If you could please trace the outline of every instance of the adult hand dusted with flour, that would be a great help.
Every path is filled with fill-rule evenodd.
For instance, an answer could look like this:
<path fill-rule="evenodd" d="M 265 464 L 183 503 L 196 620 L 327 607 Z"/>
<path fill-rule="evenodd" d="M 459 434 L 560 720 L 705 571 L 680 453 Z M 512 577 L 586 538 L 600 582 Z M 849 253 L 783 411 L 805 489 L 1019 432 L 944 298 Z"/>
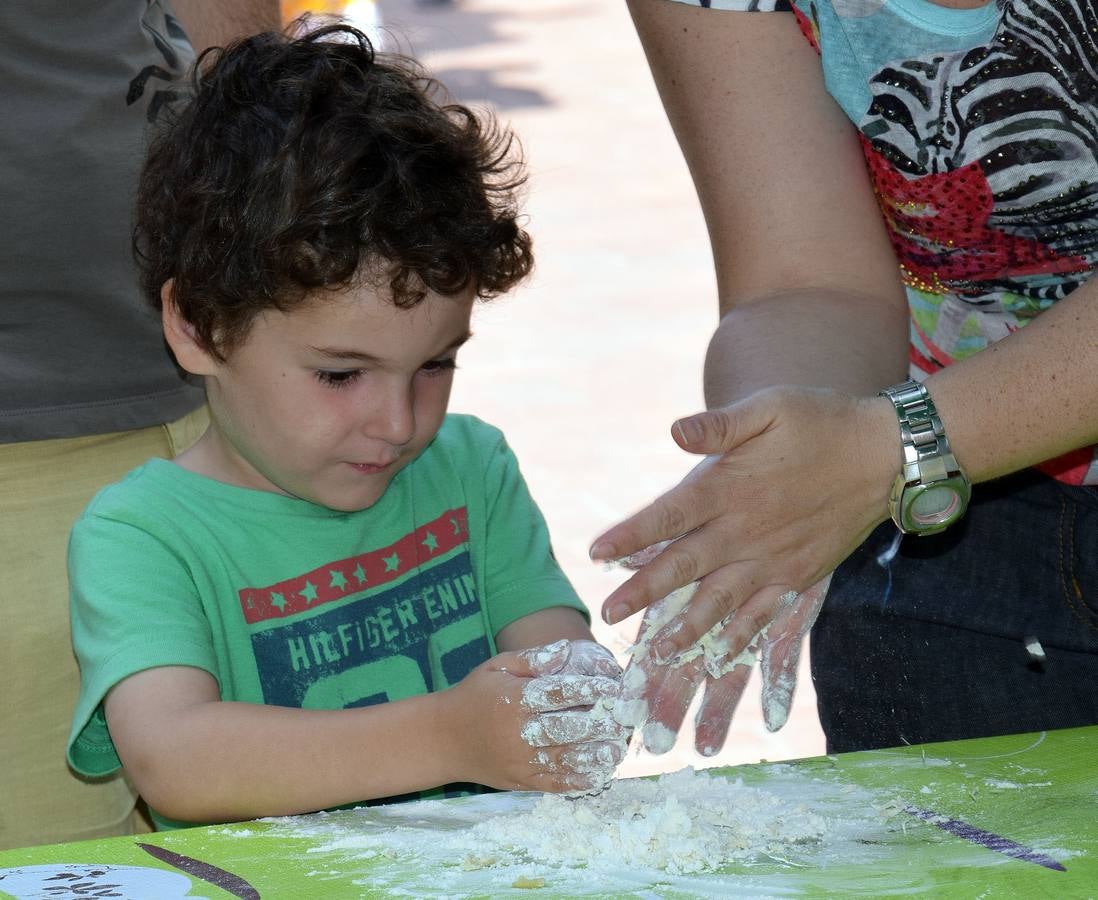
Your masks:
<path fill-rule="evenodd" d="M 762 706 L 766 727 L 773 732 L 781 728 L 788 718 L 803 641 L 820 611 L 830 580 L 829 575 L 803 593 L 788 592 L 781 596 L 778 613 L 738 655 L 731 652 L 738 624 L 734 613 L 705 634 L 697 644 L 666 662 L 660 662 L 651 650 L 651 640 L 671 617 L 681 612 L 696 590 L 697 582 L 687 585 L 647 608 L 620 698 L 613 709 L 616 720 L 641 730 L 642 746 L 653 754 L 670 751 L 696 691 L 704 682 L 705 692 L 695 717 L 695 749 L 705 757 L 717 754 L 725 742 L 730 724 L 757 659 L 762 673 Z"/>
<path fill-rule="evenodd" d="M 814 622 L 826 592 L 826 577 L 885 516 L 887 474 L 894 464 L 887 449 L 874 449 L 871 436 L 892 429 L 887 405 L 827 390 L 771 387 L 731 406 L 677 422 L 673 432 L 683 450 L 709 454 L 678 486 L 598 539 L 592 556 L 607 559 L 623 556 L 636 573 L 605 600 L 604 615 L 613 624 L 642 608 L 649 608 L 626 680 L 618 715 L 625 723 L 642 728 L 645 746 L 654 752 L 668 751 L 697 687 L 705 680 L 707 692 L 697 715 L 695 743 L 699 752 L 710 756 L 720 749 L 756 657 L 762 659 L 764 716 L 771 731 L 782 727 L 788 714 L 803 637 Z M 822 457 L 814 448 L 832 446 L 832 453 Z M 849 467 L 851 458 L 862 459 L 863 467 Z"/>
<path fill-rule="evenodd" d="M 605 788 L 625 752 L 630 730 L 613 719 L 609 712 L 620 693 L 621 670 L 609 651 L 592 641 L 559 641 L 543 647 L 502 653 L 485 662 L 451 690 L 463 695 L 452 707 L 458 720 L 455 728 L 464 776 L 500 789 L 584 793 Z"/>

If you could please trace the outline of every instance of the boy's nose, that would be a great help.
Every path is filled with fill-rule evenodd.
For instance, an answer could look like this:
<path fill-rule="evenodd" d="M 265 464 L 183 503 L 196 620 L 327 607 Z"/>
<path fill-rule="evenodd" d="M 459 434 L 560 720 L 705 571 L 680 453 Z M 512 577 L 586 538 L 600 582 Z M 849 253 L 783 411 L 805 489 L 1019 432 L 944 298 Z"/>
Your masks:
<path fill-rule="evenodd" d="M 395 446 L 401 446 L 410 442 L 415 434 L 414 389 L 410 384 L 391 386 L 368 417 L 366 429 L 372 437 L 382 439 Z"/>

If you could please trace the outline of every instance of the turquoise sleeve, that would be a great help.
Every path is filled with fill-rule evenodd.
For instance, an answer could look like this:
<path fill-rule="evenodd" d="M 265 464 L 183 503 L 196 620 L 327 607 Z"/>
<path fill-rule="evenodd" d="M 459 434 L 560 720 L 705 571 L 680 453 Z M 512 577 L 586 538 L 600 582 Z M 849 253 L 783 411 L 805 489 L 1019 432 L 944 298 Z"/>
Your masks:
<path fill-rule="evenodd" d="M 208 625 L 195 586 L 182 560 L 148 531 L 123 521 L 87 513 L 75 525 L 68 542 L 72 639 L 81 674 L 81 684 L 68 745 L 68 761 L 75 771 L 92 777 L 111 773 L 122 766 L 107 728 L 102 703 L 111 688 L 127 677 L 148 668 L 180 665 L 201 668 L 217 677 L 217 666 Z"/>
<path fill-rule="evenodd" d="M 513 453 L 501 435 L 489 454 L 485 471 L 486 523 L 486 558 L 484 562 L 487 610 L 493 636 L 519 618 L 549 607 L 564 606 L 577 609 L 590 622 L 590 614 L 556 561 L 544 517 L 531 496 Z"/>

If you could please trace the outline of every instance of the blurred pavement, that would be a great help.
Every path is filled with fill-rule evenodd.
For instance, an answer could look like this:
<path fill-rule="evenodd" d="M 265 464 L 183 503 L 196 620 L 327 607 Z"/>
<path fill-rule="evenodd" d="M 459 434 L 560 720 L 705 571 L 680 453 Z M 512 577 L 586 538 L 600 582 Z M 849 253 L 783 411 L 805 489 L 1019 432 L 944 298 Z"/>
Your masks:
<path fill-rule="evenodd" d="M 674 446 L 668 430 L 674 418 L 702 409 L 701 362 L 716 319 L 715 287 L 706 233 L 689 176 L 665 117 L 623 2 L 464 0 L 443 4 L 411 0 L 380 0 L 381 18 L 396 47 L 419 57 L 462 103 L 490 107 L 519 134 L 529 163 L 528 227 L 534 237 L 537 265 L 533 280 L 509 295 L 480 307 L 474 317 L 475 339 L 463 351 L 451 409 L 475 413 L 504 429 L 550 526 L 558 558 L 592 611 L 597 636 L 620 654 L 635 636 L 638 618 L 611 630 L 598 617 L 601 601 L 623 576 L 590 563 L 586 549 L 595 534 L 675 484 L 697 462 Z M 756 679 L 748 688 L 724 751 L 710 760 L 694 754 L 688 734 L 664 757 L 631 753 L 621 774 L 634 775 L 675 769 L 820 755 L 825 750 L 805 661 L 789 724 L 775 735 L 763 728 Z"/>

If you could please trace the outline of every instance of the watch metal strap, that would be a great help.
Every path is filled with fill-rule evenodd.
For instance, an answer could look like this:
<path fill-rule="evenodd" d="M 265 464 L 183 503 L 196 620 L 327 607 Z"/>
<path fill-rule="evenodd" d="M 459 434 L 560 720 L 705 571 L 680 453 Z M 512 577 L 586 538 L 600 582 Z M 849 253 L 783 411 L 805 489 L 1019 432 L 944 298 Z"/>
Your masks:
<path fill-rule="evenodd" d="M 889 397 L 896 409 L 900 425 L 904 466 L 918 465 L 919 480 L 926 483 L 947 478 L 951 474 L 949 461 L 956 467 L 943 425 L 927 389 L 919 382 L 909 381 L 880 391 L 881 395 Z"/>

